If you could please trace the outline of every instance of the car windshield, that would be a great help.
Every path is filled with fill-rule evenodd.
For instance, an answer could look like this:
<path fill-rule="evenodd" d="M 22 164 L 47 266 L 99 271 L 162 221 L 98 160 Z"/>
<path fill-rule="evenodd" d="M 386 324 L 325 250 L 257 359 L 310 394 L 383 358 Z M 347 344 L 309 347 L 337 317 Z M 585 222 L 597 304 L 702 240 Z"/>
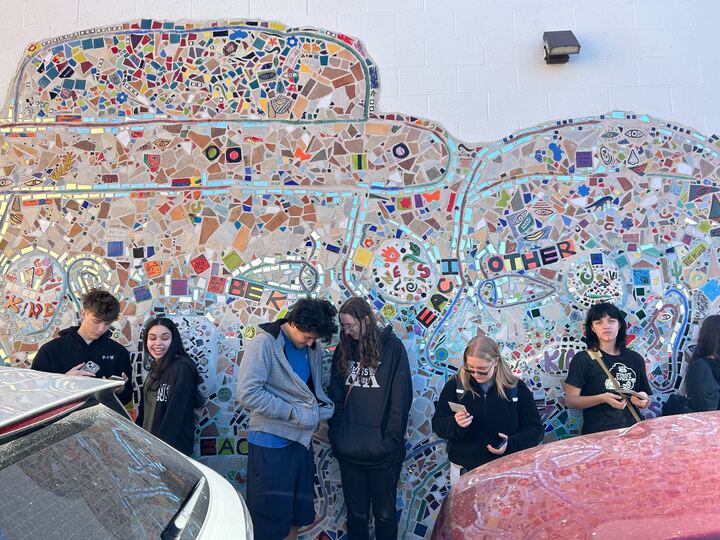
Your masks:
<path fill-rule="evenodd" d="M 171 520 L 202 475 L 189 461 L 125 419 L 111 412 L 103 406 L 97 405 L 76 412 L 52 424 L 0 446 L 0 498 L 3 502 L 4 511 L 0 513 L 0 537 L 4 540 L 47 538 L 111 538 L 136 539 L 157 538 Z M 208 496 L 206 490 L 198 502 L 182 537 L 193 538 L 198 535 L 208 506 Z"/>

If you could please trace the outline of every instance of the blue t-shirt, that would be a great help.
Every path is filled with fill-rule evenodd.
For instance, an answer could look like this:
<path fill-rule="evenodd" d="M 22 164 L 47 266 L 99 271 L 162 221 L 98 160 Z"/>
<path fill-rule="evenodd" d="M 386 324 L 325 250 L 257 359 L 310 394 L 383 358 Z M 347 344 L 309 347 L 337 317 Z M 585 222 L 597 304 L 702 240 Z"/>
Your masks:
<path fill-rule="evenodd" d="M 285 333 L 280 331 L 285 341 L 285 345 L 284 349 L 286 357 L 296 374 L 307 384 L 310 376 L 310 368 L 307 347 L 297 348 Z M 252 431 L 248 433 L 248 442 L 257 446 L 261 446 L 267 448 L 282 448 L 290 444 L 291 440 L 269 433 Z"/>
<path fill-rule="evenodd" d="M 296 374 L 307 384 L 310 376 L 310 368 L 307 347 L 297 348 L 286 334 L 282 332 L 285 341 L 285 345 L 284 349 L 286 357 Z"/>

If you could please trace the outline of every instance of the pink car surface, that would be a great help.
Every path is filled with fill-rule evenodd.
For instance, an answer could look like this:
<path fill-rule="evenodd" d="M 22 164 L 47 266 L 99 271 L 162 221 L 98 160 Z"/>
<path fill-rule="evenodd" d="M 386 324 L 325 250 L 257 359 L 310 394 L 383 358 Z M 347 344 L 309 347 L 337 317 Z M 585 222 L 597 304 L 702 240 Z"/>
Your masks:
<path fill-rule="evenodd" d="M 443 503 L 432 534 L 433 539 L 472 540 L 486 538 L 560 538 L 564 539 L 677 538 L 720 538 L 720 411 L 657 418 L 643 422 L 630 428 L 593 434 L 550 443 L 501 458 L 462 476 Z"/>

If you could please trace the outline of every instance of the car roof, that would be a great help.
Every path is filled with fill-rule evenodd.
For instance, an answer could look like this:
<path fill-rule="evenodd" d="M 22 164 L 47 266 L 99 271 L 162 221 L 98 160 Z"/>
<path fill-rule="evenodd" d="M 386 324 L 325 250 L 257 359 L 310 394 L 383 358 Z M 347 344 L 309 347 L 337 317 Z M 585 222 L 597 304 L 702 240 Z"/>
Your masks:
<path fill-rule="evenodd" d="M 433 538 L 489 537 L 534 538 L 590 537 L 597 538 L 642 536 L 652 529 L 654 537 L 720 533 L 716 496 L 720 479 L 717 464 L 720 459 L 720 410 L 651 419 L 622 430 L 615 430 L 553 442 L 503 457 L 463 475 L 451 491 L 438 516 Z"/>
<path fill-rule="evenodd" d="M 21 368 L 0 366 L 0 428 L 13 424 L 66 404 L 81 400 L 102 390 L 119 386 L 122 382 L 113 380 L 99 379 L 92 377 L 73 377 L 62 374 L 55 374 Z"/>

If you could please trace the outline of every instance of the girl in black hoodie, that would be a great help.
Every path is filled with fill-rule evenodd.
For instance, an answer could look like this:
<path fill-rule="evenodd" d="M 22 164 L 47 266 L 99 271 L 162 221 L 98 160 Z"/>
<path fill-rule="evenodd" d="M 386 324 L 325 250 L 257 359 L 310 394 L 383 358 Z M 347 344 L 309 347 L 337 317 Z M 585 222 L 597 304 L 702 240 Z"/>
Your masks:
<path fill-rule="evenodd" d="M 405 437 L 412 398 L 412 385 L 407 353 L 402 343 L 389 327 L 379 330 L 372 309 L 364 299 L 353 297 L 340 308 L 341 339 L 333 355 L 330 389 L 328 393 L 335 406 L 334 414 L 329 423 L 329 438 L 339 463 L 347 513 L 348 540 L 368 539 L 370 508 L 371 504 L 377 539 L 397 539 L 397 521 L 396 494 L 401 466 L 405 456 Z"/>
<path fill-rule="evenodd" d="M 197 401 L 199 376 L 195 364 L 186 353 L 176 324 L 168 318 L 160 317 L 147 322 L 143 332 L 143 342 L 145 354 L 153 360 L 142 391 L 138 417 L 136 423 L 171 446 L 188 456 L 192 454 L 194 445 L 195 425 L 194 409 Z"/>
<path fill-rule="evenodd" d="M 451 464 L 451 483 L 455 482 L 460 474 L 499 457 L 540 444 L 543 436 L 543 426 L 531 392 L 522 380 L 516 378 L 501 356 L 497 343 L 487 336 L 476 336 L 468 342 L 463 355 L 463 365 L 457 374 L 449 379 L 435 405 L 435 413 L 432 419 L 433 431 L 440 437 L 448 441 L 448 453 Z M 461 405 L 466 411 L 461 411 L 456 404 Z M 459 412 L 452 411 L 451 405 L 456 408 Z"/>

